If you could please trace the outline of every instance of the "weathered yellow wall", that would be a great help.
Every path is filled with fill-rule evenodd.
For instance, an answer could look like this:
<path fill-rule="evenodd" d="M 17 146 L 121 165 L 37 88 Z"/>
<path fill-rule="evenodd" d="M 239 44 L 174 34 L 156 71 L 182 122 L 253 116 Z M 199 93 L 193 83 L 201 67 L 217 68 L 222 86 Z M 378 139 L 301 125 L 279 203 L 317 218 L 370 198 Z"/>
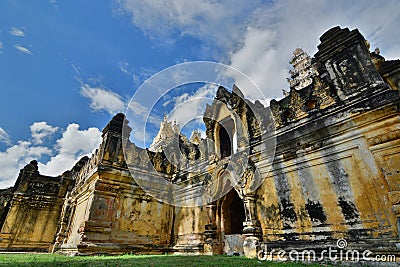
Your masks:
<path fill-rule="evenodd" d="M 31 199 L 21 198 L 14 198 L 13 204 L 3 225 L 1 236 L 2 240 L 0 244 L 0 248 L 10 250 L 36 250 L 48 251 L 54 240 L 54 235 L 57 229 L 59 216 L 61 211 L 61 201 L 54 203 L 46 203 L 45 201 L 41 200 L 33 204 Z"/>
<path fill-rule="evenodd" d="M 112 214 L 113 220 L 111 239 L 112 242 L 122 242 L 134 244 L 168 245 L 170 238 L 170 233 L 172 222 L 172 209 L 170 206 L 157 201 L 149 196 L 145 196 L 143 190 L 137 189 L 132 192 L 119 195 L 116 199 L 114 205 L 115 209 Z"/>
<path fill-rule="evenodd" d="M 201 249 L 202 244 L 204 241 L 204 236 L 205 226 L 208 222 L 208 217 L 207 213 L 206 208 L 201 206 L 202 207 L 175 207 L 175 216 L 173 233 L 175 241 L 174 244 L 175 248 L 179 250 L 180 247 L 184 246 L 193 247 L 197 247 L 197 249 Z"/>
<path fill-rule="evenodd" d="M 15 251 L 41 251 L 48 252 L 54 242 L 55 235 L 57 231 L 62 207 L 67 189 L 72 181 L 68 175 L 54 177 L 44 176 L 39 173 L 37 161 L 33 160 L 22 169 L 12 190 L 10 205 L 2 225 L 0 236 L 0 250 Z"/>
<path fill-rule="evenodd" d="M 84 222 L 88 220 L 90 212 L 90 209 L 92 204 L 93 196 L 91 191 L 85 191 L 80 197 L 74 199 L 72 207 L 72 216 L 69 227 L 68 232 L 68 238 L 65 247 L 74 247 L 80 243 L 81 236 L 79 232 L 80 227 L 84 226 Z"/>
<path fill-rule="evenodd" d="M 257 212 L 263 231 L 263 237 L 265 241 L 298 239 L 313 240 L 330 238 L 397 237 L 396 205 L 400 203 L 399 191 L 400 187 L 400 136 L 398 128 L 400 120 L 396 105 L 389 106 L 383 109 L 361 114 L 350 114 L 343 117 L 332 127 L 326 130 L 329 134 L 325 137 L 319 132 L 314 132 L 314 140 L 304 139 L 312 142 L 323 141 L 319 148 L 301 151 L 300 145 L 295 156 L 285 158 L 286 151 L 278 148 L 272 171 L 268 175 L 262 185 L 257 191 Z M 288 140 L 294 143 L 298 140 Z"/>
<path fill-rule="evenodd" d="M 84 253 L 122 253 L 132 251 L 141 252 L 162 251 L 169 247 L 173 208 L 154 199 L 137 186 L 131 176 L 127 173 L 121 172 L 112 168 L 103 171 L 94 172 L 81 187 L 76 190 L 72 201 L 75 205 L 68 228 L 66 242 L 60 246 L 62 250 L 74 249 Z"/>

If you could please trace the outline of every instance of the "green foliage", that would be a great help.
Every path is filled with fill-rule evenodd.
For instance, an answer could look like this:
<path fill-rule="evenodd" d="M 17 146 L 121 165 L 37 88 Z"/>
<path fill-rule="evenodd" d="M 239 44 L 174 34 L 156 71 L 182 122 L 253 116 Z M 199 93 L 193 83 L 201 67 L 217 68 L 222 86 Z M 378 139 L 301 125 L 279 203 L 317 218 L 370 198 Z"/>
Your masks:
<path fill-rule="evenodd" d="M 294 263 L 289 262 L 285 263 L 280 263 L 264 261 L 259 261 L 256 259 L 248 259 L 244 257 L 230 256 L 210 256 L 200 255 L 192 256 L 170 255 L 134 255 L 112 256 L 81 256 L 71 257 L 55 254 L 33 254 L 0 254 L 0 266 L 55 266 L 59 267 L 64 266 L 121 266 L 119 267 L 126 266 L 170 266 L 177 267 L 182 266 L 186 267 L 191 266 L 198 266 L 202 267 L 215 266 L 256 266 L 260 267 L 265 266 L 274 266 L 278 267 L 285 266 L 313 266 L 308 264 Z"/>

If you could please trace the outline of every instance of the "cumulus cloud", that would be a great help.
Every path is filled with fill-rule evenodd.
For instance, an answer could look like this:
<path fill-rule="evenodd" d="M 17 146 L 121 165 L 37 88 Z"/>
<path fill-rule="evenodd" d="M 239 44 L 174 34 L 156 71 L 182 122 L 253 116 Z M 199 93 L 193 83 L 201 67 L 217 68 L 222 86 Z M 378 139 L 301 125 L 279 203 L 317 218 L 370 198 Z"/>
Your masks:
<path fill-rule="evenodd" d="M 25 33 L 21 28 L 13 27 L 11 28 L 9 33 L 14 36 L 21 37 L 25 36 Z"/>
<path fill-rule="evenodd" d="M 32 160 L 40 158 L 43 155 L 49 155 L 53 152 L 49 148 L 41 146 L 33 146 L 31 142 L 25 141 L 19 141 L 17 144 L 10 147 L 5 151 L 0 153 L 0 158 L 2 159 L 0 162 L 0 188 L 4 188 L 8 187 L 13 186 L 16 180 L 18 173 L 21 168 Z"/>
<path fill-rule="evenodd" d="M 43 155 L 51 156 L 50 160 L 43 163 L 39 162 L 38 166 L 41 174 L 54 176 L 62 174 L 65 171 L 71 169 L 76 162 L 83 156 L 92 153 L 99 145 L 101 141 L 101 131 L 96 128 L 91 128 L 84 130 L 80 130 L 78 124 L 70 124 L 64 131 L 61 138 L 57 140 L 55 147 L 48 147 L 40 145 L 44 138 L 54 133 L 59 128 L 50 126 L 45 122 L 31 124 L 32 137 L 31 138 L 34 142 L 20 140 L 16 144 L 9 147 L 4 151 L 0 153 L 0 189 L 14 185 L 20 169 L 22 168 L 32 160 L 39 160 Z"/>
<path fill-rule="evenodd" d="M 98 129 L 93 127 L 86 130 L 79 130 L 79 125 L 74 123 L 68 125 L 61 138 L 56 142 L 56 150 L 57 154 L 51 158 L 46 164 L 39 163 L 39 169 L 43 174 L 48 175 L 59 175 L 63 172 L 72 168 L 77 161 L 82 157 L 86 155 L 90 155 L 100 144 L 101 140 L 101 131 Z"/>
<path fill-rule="evenodd" d="M 11 140 L 10 136 L 4 129 L 0 127 L 0 142 L 4 143 L 8 145 L 11 144 Z"/>
<path fill-rule="evenodd" d="M 231 66 L 236 69 L 245 74 L 247 76 L 238 75 L 238 72 L 234 72 L 230 73 L 234 78 L 237 85 L 243 92 L 246 98 L 253 99 L 260 99 L 261 97 L 259 89 L 264 95 L 264 97 L 269 99 L 276 96 L 276 91 L 270 88 L 284 87 L 286 82 L 285 78 L 287 75 L 286 64 L 278 66 L 270 63 L 277 62 L 280 56 L 274 44 L 276 41 L 276 32 L 269 30 L 262 30 L 253 28 L 249 28 L 244 37 L 244 44 L 242 48 L 230 55 Z M 254 82 L 258 87 L 254 86 Z M 249 80 L 246 76 L 250 78 Z"/>
<path fill-rule="evenodd" d="M 91 100 L 90 106 L 93 110 L 98 111 L 104 110 L 105 111 L 112 115 L 118 112 L 122 112 L 125 107 L 125 103 L 122 97 L 116 93 L 106 89 L 98 87 L 91 87 L 87 84 L 81 85 L 81 94 Z"/>
<path fill-rule="evenodd" d="M 151 36 L 163 36 L 189 35 L 210 44 L 214 44 L 223 52 L 216 59 L 229 64 L 246 74 L 260 87 L 266 98 L 276 98 L 282 96 L 282 88 L 287 88 L 286 77 L 288 77 L 289 62 L 293 51 L 300 46 L 312 56 L 317 50 L 318 39 L 325 31 L 334 26 L 348 27 L 351 29 L 358 28 L 361 32 L 371 43 L 371 49 L 379 46 L 383 56 L 387 58 L 400 58 L 400 35 L 396 34 L 399 22 L 400 1 L 390 0 L 383 2 L 370 0 L 364 1 L 359 0 L 353 1 L 351 5 L 346 1 L 317 1 L 306 0 L 302 1 L 293 0 L 261 1 L 251 1 L 251 3 L 243 1 L 194 1 L 174 0 L 169 2 L 148 0 L 118 0 L 119 7 L 131 16 L 133 24 L 140 28 Z M 255 93 L 251 90 L 246 90 L 247 86 L 244 80 L 239 77 L 235 77 L 240 88 L 251 96 Z"/>
<path fill-rule="evenodd" d="M 32 53 L 29 49 L 18 44 L 17 44 L 13 46 L 15 47 L 15 48 L 22 53 L 30 55 L 32 55 Z"/>
<path fill-rule="evenodd" d="M 49 137 L 56 132 L 59 128 L 48 125 L 47 122 L 41 121 L 43 122 L 37 122 L 33 123 L 30 127 L 31 133 L 31 135 L 33 139 L 35 144 L 42 144 L 44 138 Z"/>
<path fill-rule="evenodd" d="M 92 152 L 93 148 L 97 147 L 100 143 L 101 139 L 101 131 L 97 128 L 93 127 L 86 130 L 79 130 L 79 125 L 75 123 L 71 123 L 73 124 L 69 124 L 67 128 L 63 134 L 61 139 L 57 140 L 57 145 L 61 153 L 78 154 L 84 154 Z"/>

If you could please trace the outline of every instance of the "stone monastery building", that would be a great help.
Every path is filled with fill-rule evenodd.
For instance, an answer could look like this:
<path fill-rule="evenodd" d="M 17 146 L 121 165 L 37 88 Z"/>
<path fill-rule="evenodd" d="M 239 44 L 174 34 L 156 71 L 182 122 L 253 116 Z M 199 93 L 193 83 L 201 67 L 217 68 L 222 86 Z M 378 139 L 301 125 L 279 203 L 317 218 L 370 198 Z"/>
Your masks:
<path fill-rule="evenodd" d="M 149 149 L 141 148 L 129 141 L 130 128 L 124 114 L 116 114 L 103 130 L 101 145 L 90 158 L 85 156 L 70 170 L 57 177 L 50 177 L 39 174 L 36 160 L 22 168 L 14 187 L 0 191 L 0 251 L 45 251 L 88 254 L 149 253 L 170 253 L 239 254 L 254 258 L 263 243 L 272 248 L 321 249 L 328 246 L 335 246 L 338 239 L 345 239 L 349 248 L 399 255 L 400 201 L 400 60 L 384 60 L 377 49 L 372 53 L 368 43 L 358 31 L 334 27 L 321 36 L 317 54 L 310 58 L 302 49 L 295 49 L 291 62 L 293 66 L 289 79 L 290 89 L 280 101 L 272 100 L 268 109 L 260 103 L 248 101 L 235 85 L 231 91 L 220 87 L 212 104 L 207 106 L 204 115 L 207 138 L 201 139 L 199 132 L 194 132 L 190 138 L 183 136 L 175 125 L 165 120 L 161 125 L 160 132 Z"/>

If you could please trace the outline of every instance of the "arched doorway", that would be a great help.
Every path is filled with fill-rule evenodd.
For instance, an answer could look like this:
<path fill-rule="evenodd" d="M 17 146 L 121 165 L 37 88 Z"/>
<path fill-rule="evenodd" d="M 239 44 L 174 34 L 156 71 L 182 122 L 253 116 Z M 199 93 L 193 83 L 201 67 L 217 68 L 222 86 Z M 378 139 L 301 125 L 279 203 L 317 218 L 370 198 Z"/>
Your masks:
<path fill-rule="evenodd" d="M 221 241 L 223 241 L 223 253 L 230 255 L 243 255 L 243 223 L 245 220 L 245 213 L 244 204 L 242 200 L 237 193 L 233 188 L 223 199 L 221 205 Z"/>
<path fill-rule="evenodd" d="M 245 220 L 245 213 L 244 206 L 242 201 L 238 196 L 236 193 L 233 199 L 231 207 L 230 208 L 230 215 L 231 213 L 230 223 L 231 227 L 230 234 L 243 234 L 243 223 Z"/>

